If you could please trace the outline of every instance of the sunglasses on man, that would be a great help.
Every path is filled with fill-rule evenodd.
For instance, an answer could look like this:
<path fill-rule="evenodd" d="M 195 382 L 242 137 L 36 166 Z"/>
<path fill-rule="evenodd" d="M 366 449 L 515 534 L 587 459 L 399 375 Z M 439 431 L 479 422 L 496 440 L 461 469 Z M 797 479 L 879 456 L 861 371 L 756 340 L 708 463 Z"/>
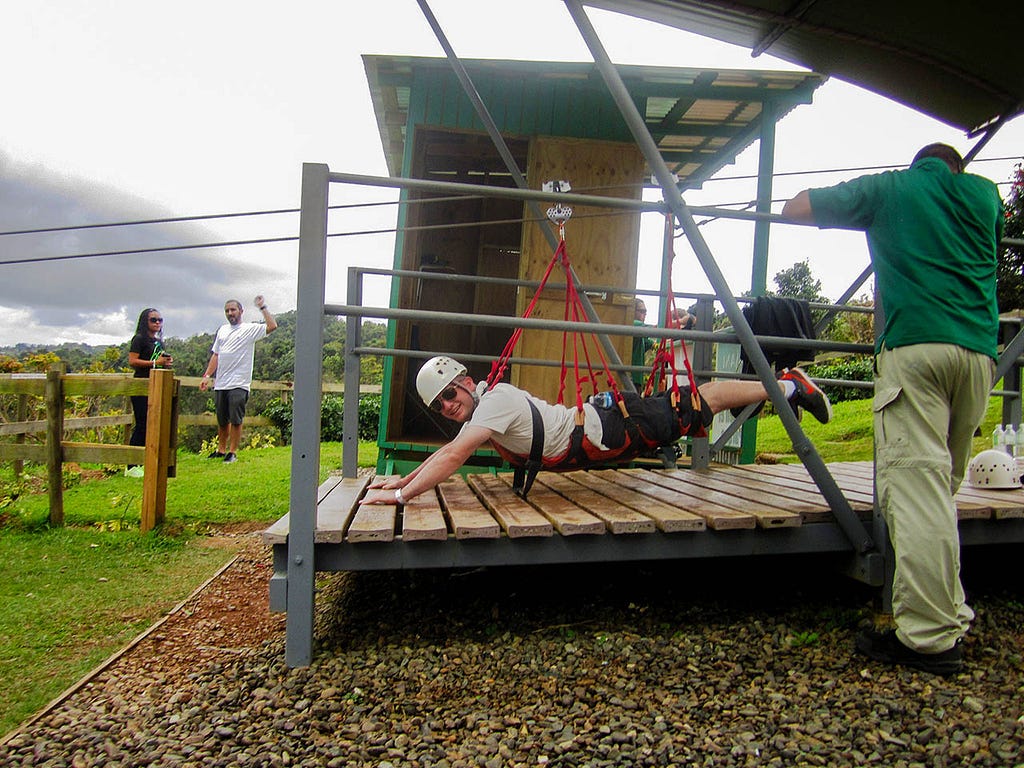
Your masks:
<path fill-rule="evenodd" d="M 439 394 L 438 398 L 435 398 L 430 405 L 431 410 L 440 413 L 443 409 L 443 401 L 452 401 L 456 399 L 458 392 L 457 386 L 449 385 Z"/>

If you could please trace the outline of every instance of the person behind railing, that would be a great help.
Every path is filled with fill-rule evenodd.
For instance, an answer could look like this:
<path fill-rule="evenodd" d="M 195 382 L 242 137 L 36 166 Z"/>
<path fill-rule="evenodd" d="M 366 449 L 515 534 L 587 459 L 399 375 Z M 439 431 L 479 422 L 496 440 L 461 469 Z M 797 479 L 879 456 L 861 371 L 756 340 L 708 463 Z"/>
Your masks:
<path fill-rule="evenodd" d="M 130 343 L 128 358 L 129 365 L 133 370 L 133 378 L 149 378 L 151 370 L 158 368 L 171 368 L 174 360 L 163 347 L 163 317 L 159 310 L 150 307 L 143 310 L 139 316 L 135 333 Z M 148 404 L 148 397 L 144 395 L 131 395 L 131 401 L 134 418 L 134 427 L 129 441 L 129 445 L 144 447 L 146 443 L 146 435 Z M 128 465 L 125 475 L 132 477 L 143 477 L 143 468 L 138 465 Z"/>
<path fill-rule="evenodd" d="M 855 649 L 873 660 L 949 675 L 962 668 L 962 641 L 973 618 L 960 579 L 960 552 L 955 495 L 969 463 L 973 435 L 986 412 L 997 353 L 998 313 L 996 297 L 997 246 L 1004 230 L 1003 206 L 995 183 L 964 171 L 964 161 L 956 150 L 941 143 L 921 148 L 908 169 L 864 176 L 827 188 L 804 190 L 784 205 L 783 216 L 822 227 L 865 230 L 886 324 L 876 343 L 874 410 L 876 492 L 896 557 L 891 597 L 895 630 L 862 632 L 856 637 Z"/>
<path fill-rule="evenodd" d="M 489 389 L 486 382 L 476 382 L 468 376 L 466 367 L 448 356 L 437 356 L 427 361 L 418 372 L 416 384 L 420 397 L 432 410 L 463 426 L 454 439 L 437 450 L 408 475 L 375 481 L 360 504 L 404 504 L 449 478 L 480 448 L 489 442 L 504 456 L 531 456 L 535 434 L 532 404 L 541 421 L 544 459 L 555 460 L 570 452 L 570 442 L 577 427 L 575 407 L 549 403 L 507 383 L 499 383 Z M 677 419 L 687 428 L 710 426 L 715 412 L 764 400 L 769 396 L 761 382 L 719 380 L 699 386 L 699 408 L 693 408 L 688 387 L 673 413 L 666 394 L 643 398 L 627 394 L 630 414 L 640 426 L 647 425 L 651 433 L 670 431 L 669 419 Z M 583 429 L 586 439 L 599 450 L 616 448 L 624 438 L 624 416 L 616 404 L 602 408 L 586 402 L 583 406 Z M 831 416 L 831 406 L 826 395 L 798 368 L 782 373 L 778 384 L 793 407 L 804 407 L 820 421 L 827 422 Z"/>
<path fill-rule="evenodd" d="M 644 336 L 634 336 L 632 342 L 631 366 L 643 368 L 647 365 L 647 352 L 657 346 L 657 340 Z M 643 299 L 637 298 L 635 300 L 633 325 L 642 327 L 646 325 L 647 308 Z M 644 386 L 647 374 L 643 371 L 633 371 L 630 375 L 637 390 L 641 390 Z"/>
<path fill-rule="evenodd" d="M 211 351 L 211 356 L 200 383 L 200 391 L 209 389 L 211 376 L 215 376 L 214 390 L 216 414 L 218 423 L 218 448 L 207 457 L 223 459 L 224 463 L 235 463 L 241 438 L 243 422 L 252 381 L 255 343 L 276 329 L 277 323 L 262 295 L 257 295 L 253 301 L 262 314 L 264 323 L 242 322 L 243 309 L 239 300 L 226 301 L 224 309 L 227 322 L 218 329 Z"/>

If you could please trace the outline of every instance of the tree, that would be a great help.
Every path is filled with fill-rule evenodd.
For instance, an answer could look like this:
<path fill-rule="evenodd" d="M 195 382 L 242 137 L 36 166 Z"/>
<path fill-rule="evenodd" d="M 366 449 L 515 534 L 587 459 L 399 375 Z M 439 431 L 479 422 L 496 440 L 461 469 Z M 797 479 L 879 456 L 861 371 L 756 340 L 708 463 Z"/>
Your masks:
<path fill-rule="evenodd" d="M 1017 245 L 1008 245 L 1000 248 L 997 267 L 997 294 L 998 306 L 1001 313 L 1024 308 L 1024 247 Z M 1010 192 L 1005 203 L 1006 215 L 1004 237 L 1018 239 L 1024 238 L 1024 169 L 1019 163 L 1015 170 Z"/>
<path fill-rule="evenodd" d="M 808 260 L 795 263 L 792 267 L 776 273 L 773 279 L 778 289 L 774 295 L 805 300 L 818 303 L 830 303 L 829 299 L 822 294 L 821 281 L 815 278 L 811 272 Z"/>

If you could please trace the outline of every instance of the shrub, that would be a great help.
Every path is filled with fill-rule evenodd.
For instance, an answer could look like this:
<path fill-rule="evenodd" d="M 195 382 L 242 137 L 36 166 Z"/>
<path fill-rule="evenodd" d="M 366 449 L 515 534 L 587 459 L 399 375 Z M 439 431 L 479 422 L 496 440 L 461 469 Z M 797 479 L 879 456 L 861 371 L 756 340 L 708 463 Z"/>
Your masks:
<path fill-rule="evenodd" d="M 873 366 L 874 358 L 869 355 L 858 355 L 831 360 L 807 366 L 804 371 L 813 378 L 846 380 L 853 381 L 873 381 L 874 375 Z M 823 385 L 822 389 L 833 403 L 871 398 L 873 393 L 871 389 Z"/>
<path fill-rule="evenodd" d="M 321 439 L 325 441 L 341 441 L 343 436 L 344 397 L 327 395 L 322 399 L 321 410 Z M 377 440 L 381 401 L 381 395 L 367 395 L 360 398 L 358 416 L 358 439 L 366 441 L 373 441 Z M 278 398 L 273 398 L 261 413 L 271 420 L 279 430 L 286 443 L 291 443 L 293 412 L 292 402 L 283 402 Z"/>

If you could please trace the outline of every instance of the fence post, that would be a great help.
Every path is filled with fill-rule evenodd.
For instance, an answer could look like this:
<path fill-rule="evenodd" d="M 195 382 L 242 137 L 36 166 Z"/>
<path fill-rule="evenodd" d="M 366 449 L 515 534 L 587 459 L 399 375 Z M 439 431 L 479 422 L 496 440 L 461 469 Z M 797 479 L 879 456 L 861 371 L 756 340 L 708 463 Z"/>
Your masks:
<path fill-rule="evenodd" d="M 168 466 L 171 443 L 172 410 L 174 387 L 173 373 L 168 370 L 152 370 L 149 379 L 146 444 L 145 448 L 143 494 L 140 527 L 141 532 L 147 532 L 163 522 L 165 515 Z"/>
<path fill-rule="evenodd" d="M 28 395 L 24 394 L 18 395 L 16 421 L 23 422 L 27 421 L 28 415 Z M 24 469 L 24 459 L 15 459 L 13 465 L 14 477 L 17 479 L 22 476 Z M 15 443 L 22 446 L 26 441 L 26 434 L 23 432 L 15 436 Z"/>
<path fill-rule="evenodd" d="M 46 447 L 49 501 L 49 524 L 54 527 L 64 526 L 64 517 L 62 487 L 63 477 L 62 473 L 63 453 L 62 444 L 64 415 L 63 410 L 64 401 L 62 377 L 67 369 L 62 361 L 52 365 L 46 373 L 45 398 L 47 418 L 47 440 Z"/>

